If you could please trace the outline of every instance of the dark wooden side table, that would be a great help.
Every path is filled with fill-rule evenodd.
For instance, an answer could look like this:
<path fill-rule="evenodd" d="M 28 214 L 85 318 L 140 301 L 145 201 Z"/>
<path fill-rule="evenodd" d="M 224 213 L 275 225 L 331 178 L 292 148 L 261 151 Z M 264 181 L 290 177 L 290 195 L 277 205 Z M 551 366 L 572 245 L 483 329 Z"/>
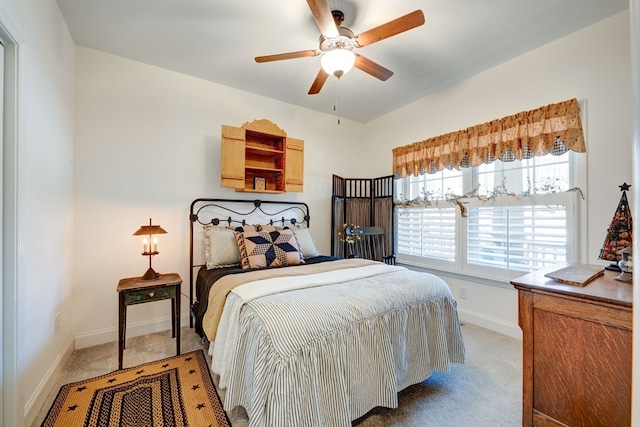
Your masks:
<path fill-rule="evenodd" d="M 151 280 L 143 280 L 139 277 L 125 278 L 120 280 L 117 287 L 117 291 L 119 294 L 119 331 L 118 354 L 118 369 L 122 369 L 123 355 L 123 351 L 125 347 L 126 333 L 126 306 L 172 298 L 172 337 L 176 337 L 176 347 L 177 355 L 180 355 L 180 301 L 182 278 L 176 273 L 169 273 L 167 274 L 161 274 L 157 279 Z"/>
<path fill-rule="evenodd" d="M 632 325 L 632 284 L 613 280 L 618 273 L 610 271 L 581 287 L 563 283 L 547 278 L 545 274 L 567 266 L 567 264 L 554 266 L 525 275 L 511 281 L 519 295 L 519 323 L 523 333 L 523 426 L 629 426 L 631 421 Z"/>

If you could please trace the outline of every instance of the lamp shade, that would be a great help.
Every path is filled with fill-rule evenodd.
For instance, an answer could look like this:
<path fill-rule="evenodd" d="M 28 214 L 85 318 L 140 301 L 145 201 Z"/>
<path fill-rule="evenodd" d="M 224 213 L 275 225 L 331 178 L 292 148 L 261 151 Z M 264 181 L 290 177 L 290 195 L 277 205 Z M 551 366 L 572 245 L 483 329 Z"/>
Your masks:
<path fill-rule="evenodd" d="M 347 73 L 353 67 L 355 60 L 355 54 L 350 50 L 342 48 L 338 48 L 331 50 L 324 53 L 321 58 L 321 67 L 329 74 L 335 75 L 338 78 Z"/>
<path fill-rule="evenodd" d="M 149 225 L 144 225 L 140 227 L 137 231 L 132 234 L 135 235 L 148 235 L 163 234 L 167 234 L 167 233 L 163 228 L 158 225 L 152 225 L 152 221 L 150 218 L 149 223 Z"/>
<path fill-rule="evenodd" d="M 154 280 L 161 276 L 153 269 L 151 264 L 153 256 L 159 254 L 158 249 L 158 241 L 156 237 L 151 242 L 151 235 L 164 234 L 168 233 L 163 228 L 158 225 L 152 225 L 152 220 L 150 217 L 149 221 L 149 225 L 142 225 L 137 231 L 133 233 L 134 236 L 145 235 L 149 235 L 149 240 L 145 237 L 143 240 L 143 250 L 142 255 L 149 257 L 149 268 L 141 278 L 141 280 Z"/>

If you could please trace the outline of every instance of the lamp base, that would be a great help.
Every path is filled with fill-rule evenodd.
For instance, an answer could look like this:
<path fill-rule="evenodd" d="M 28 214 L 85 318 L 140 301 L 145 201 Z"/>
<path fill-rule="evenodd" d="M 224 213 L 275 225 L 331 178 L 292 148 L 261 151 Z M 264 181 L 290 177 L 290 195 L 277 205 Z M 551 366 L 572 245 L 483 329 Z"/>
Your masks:
<path fill-rule="evenodd" d="M 141 280 L 154 280 L 160 277 L 160 274 L 158 273 L 150 267 L 149 268 L 141 278 Z"/>
<path fill-rule="evenodd" d="M 605 270 L 614 271 L 620 272 L 621 270 L 617 263 L 611 263 L 611 264 L 604 266 L 604 268 Z"/>

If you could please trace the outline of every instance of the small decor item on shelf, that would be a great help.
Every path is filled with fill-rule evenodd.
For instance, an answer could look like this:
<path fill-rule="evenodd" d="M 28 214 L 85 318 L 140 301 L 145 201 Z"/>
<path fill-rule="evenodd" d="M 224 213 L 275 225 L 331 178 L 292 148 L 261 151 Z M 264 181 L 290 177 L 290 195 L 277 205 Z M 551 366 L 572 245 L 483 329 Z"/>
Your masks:
<path fill-rule="evenodd" d="M 254 189 L 257 190 L 263 191 L 266 190 L 266 179 L 263 177 L 254 177 Z"/>
<path fill-rule="evenodd" d="M 152 256 L 159 254 L 158 249 L 158 241 L 157 237 L 151 237 L 158 234 L 166 234 L 167 232 L 158 225 L 152 225 L 152 220 L 150 217 L 149 221 L 149 225 L 143 225 L 132 235 L 139 235 L 148 236 L 148 240 L 145 236 L 142 241 L 143 249 L 142 255 L 149 257 L 149 268 L 141 278 L 141 280 L 153 280 L 161 276 L 152 268 Z"/>
<path fill-rule="evenodd" d="M 626 191 L 632 186 L 625 183 L 619 186 L 623 194 L 620 199 L 618 206 L 613 219 L 608 229 L 604 243 L 599 256 L 599 259 L 611 261 L 611 264 L 604 267 L 606 270 L 621 271 L 618 263 L 622 257 L 621 252 L 624 249 L 631 246 L 632 242 L 632 217 L 626 195 Z"/>
<path fill-rule="evenodd" d="M 344 223 L 343 226 L 343 231 L 338 233 L 341 242 L 347 243 L 348 253 L 348 258 L 353 258 L 356 256 L 353 247 L 356 241 L 360 239 L 363 232 L 358 225 Z"/>
<path fill-rule="evenodd" d="M 630 246 L 620 251 L 622 259 L 620 260 L 618 264 L 621 270 L 620 274 L 614 278 L 616 280 L 629 283 L 632 282 L 633 261 L 632 258 L 632 247 Z"/>

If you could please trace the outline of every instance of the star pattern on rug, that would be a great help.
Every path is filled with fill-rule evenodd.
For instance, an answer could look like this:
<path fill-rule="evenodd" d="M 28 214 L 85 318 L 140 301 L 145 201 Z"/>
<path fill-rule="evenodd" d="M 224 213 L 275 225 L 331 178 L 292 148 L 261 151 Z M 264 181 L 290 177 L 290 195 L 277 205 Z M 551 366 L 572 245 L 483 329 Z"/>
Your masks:
<path fill-rule="evenodd" d="M 164 364 L 160 366 L 163 368 L 166 368 L 170 365 L 168 364 Z"/>
<path fill-rule="evenodd" d="M 110 379 L 106 382 L 108 383 L 112 383 L 116 381 L 117 381 L 117 377 L 115 377 Z"/>
<path fill-rule="evenodd" d="M 200 410 L 204 408 L 205 408 L 205 404 L 203 403 L 201 403 L 197 405 L 196 408 L 196 409 Z"/>
<path fill-rule="evenodd" d="M 192 357 L 188 357 L 184 359 L 184 360 L 188 362 L 192 360 Z"/>
<path fill-rule="evenodd" d="M 88 388 L 85 386 L 80 386 L 82 387 L 78 387 L 76 390 L 76 392 L 80 392 L 85 390 Z"/>
<path fill-rule="evenodd" d="M 201 385 L 197 384 L 192 386 L 192 390 L 194 391 L 200 388 L 200 386 Z"/>
<path fill-rule="evenodd" d="M 140 375 L 146 371 L 143 369 L 142 370 L 136 371 L 136 375 Z"/>
<path fill-rule="evenodd" d="M 76 404 L 75 404 L 73 405 L 68 407 L 68 411 L 74 411 L 80 406 Z"/>
<path fill-rule="evenodd" d="M 197 371 L 193 369 L 192 369 L 188 371 L 189 374 L 193 374 Z"/>

